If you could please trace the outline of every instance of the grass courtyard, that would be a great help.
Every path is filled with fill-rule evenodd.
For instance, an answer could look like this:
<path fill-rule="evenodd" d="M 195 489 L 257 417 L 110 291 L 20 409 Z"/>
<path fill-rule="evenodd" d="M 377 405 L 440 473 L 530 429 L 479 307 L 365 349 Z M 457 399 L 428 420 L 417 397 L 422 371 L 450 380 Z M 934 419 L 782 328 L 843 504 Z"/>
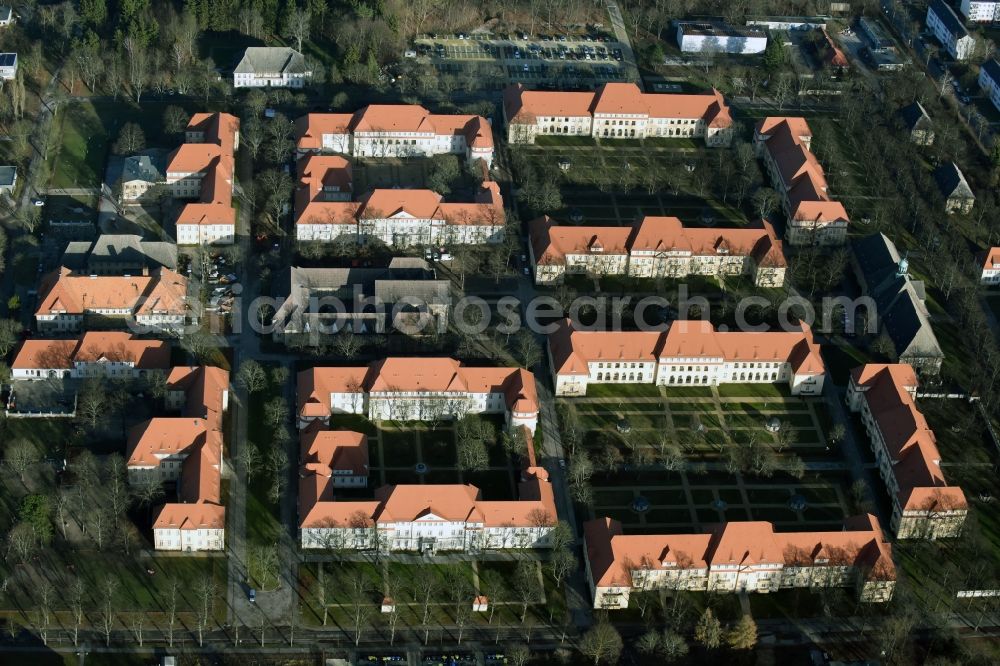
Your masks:
<path fill-rule="evenodd" d="M 52 125 L 51 149 L 48 156 L 51 167 L 51 179 L 49 187 L 54 189 L 77 188 L 95 188 L 101 184 L 111 147 L 123 125 L 128 122 L 135 122 L 142 128 L 146 139 L 146 146 L 173 149 L 182 142 L 183 137 L 167 134 L 163 124 L 163 113 L 167 106 L 180 106 L 190 113 L 196 110 L 204 110 L 203 105 L 194 100 L 158 101 L 143 101 L 139 107 L 131 100 L 123 98 L 116 101 L 107 100 L 95 101 L 83 99 L 64 104 L 59 110 Z"/>
<path fill-rule="evenodd" d="M 473 471 L 461 469 L 458 462 L 458 437 L 455 425 L 449 422 L 434 423 L 414 422 L 399 423 L 384 421 L 375 423 L 363 417 L 336 415 L 331 419 L 331 429 L 351 429 L 367 434 L 369 451 L 369 488 L 363 491 L 339 491 L 338 495 L 352 499 L 370 496 L 375 488 L 388 484 L 440 484 L 471 483 L 480 489 L 484 500 L 515 500 L 518 472 L 511 458 L 504 450 L 500 442 L 503 423 L 499 417 L 481 417 L 493 424 L 494 440 L 488 443 L 489 463 L 485 469 Z"/>
<path fill-rule="evenodd" d="M 822 398 L 790 396 L 785 387 L 769 384 L 736 384 L 717 387 L 658 387 L 650 385 L 594 385 L 586 397 L 571 399 L 582 431 L 580 441 L 598 470 L 591 479 L 594 501 L 588 512 L 594 517 L 608 515 L 622 522 L 628 533 L 698 532 L 717 522 L 736 520 L 773 521 L 778 529 L 840 529 L 843 518 L 851 514 L 850 477 L 836 447 L 827 445 L 832 422 Z M 732 468 L 728 462 L 731 446 L 747 446 L 750 441 L 765 442 L 775 453 L 775 468 L 760 475 Z M 668 471 L 654 462 L 663 443 L 679 448 L 685 464 L 683 471 Z M 804 462 L 806 470 L 799 479 L 786 472 L 783 464 L 795 456 Z M 764 427 L 776 418 L 781 427 L 776 434 Z"/>

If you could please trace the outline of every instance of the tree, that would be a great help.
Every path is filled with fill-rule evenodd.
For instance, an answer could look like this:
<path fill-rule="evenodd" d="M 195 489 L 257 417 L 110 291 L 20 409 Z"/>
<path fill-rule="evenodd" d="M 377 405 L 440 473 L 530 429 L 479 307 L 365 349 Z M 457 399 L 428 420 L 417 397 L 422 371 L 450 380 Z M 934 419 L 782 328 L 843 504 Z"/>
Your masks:
<path fill-rule="evenodd" d="M 580 644 L 580 652 L 585 656 L 593 660 L 593 664 L 598 665 L 603 661 L 609 663 L 615 663 L 620 656 L 623 646 L 622 638 L 615 628 L 604 619 L 593 626 L 582 638 Z"/>
<path fill-rule="evenodd" d="M 260 117 L 267 105 L 267 94 L 262 90 L 254 88 L 247 93 L 244 103 L 252 118 L 248 120 L 246 124 L 255 123 L 259 129 L 261 124 L 256 120 Z"/>
<path fill-rule="evenodd" d="M 140 476 L 132 485 L 132 493 L 138 505 L 147 509 L 147 517 L 152 507 L 164 494 L 163 484 L 155 474 L 148 473 Z"/>
<path fill-rule="evenodd" d="M 212 618 L 217 587 L 211 574 L 205 574 L 198 582 L 195 587 L 197 602 L 195 613 L 198 635 L 199 647 L 203 646 L 203 634 L 205 629 Z"/>
<path fill-rule="evenodd" d="M 0 356 L 4 357 L 18 344 L 23 327 L 19 321 L 12 319 L 0 319 Z"/>
<path fill-rule="evenodd" d="M 164 110 L 163 119 L 163 124 L 164 128 L 169 134 L 176 135 L 182 134 L 185 130 L 188 124 L 190 117 L 186 111 L 180 107 L 174 105 L 170 105 Z"/>
<path fill-rule="evenodd" d="M 168 624 L 168 646 L 172 648 L 173 642 L 173 635 L 174 629 L 177 619 L 180 594 L 180 583 L 177 578 L 171 577 L 168 582 L 166 593 L 164 598 L 166 619 Z"/>
<path fill-rule="evenodd" d="M 237 381 L 240 386 L 252 394 L 263 390 L 267 384 L 267 379 L 266 374 L 262 366 L 256 361 L 251 359 L 241 363 L 237 375 Z"/>
<path fill-rule="evenodd" d="M 145 136 L 143 130 L 137 123 L 131 122 L 127 122 L 123 126 L 112 148 L 114 153 L 120 155 L 128 155 L 133 154 L 143 149 L 146 144 Z"/>
<path fill-rule="evenodd" d="M 523 560 L 518 562 L 514 574 L 514 591 L 522 607 L 520 620 L 523 624 L 527 616 L 528 606 L 538 598 L 538 588 L 539 584 L 537 562 Z"/>
<path fill-rule="evenodd" d="M 772 188 L 762 187 L 755 192 L 752 199 L 754 207 L 756 208 L 758 215 L 762 219 L 767 217 L 776 209 L 778 202 L 778 195 Z"/>
<path fill-rule="evenodd" d="M 245 476 L 246 484 L 250 484 L 253 476 L 256 472 L 261 460 L 260 450 L 254 443 L 248 440 L 242 445 L 238 460 Z"/>
<path fill-rule="evenodd" d="M 279 365 L 271 369 L 270 376 L 272 385 L 276 388 L 282 387 L 288 380 L 290 376 L 290 372 L 287 366 Z"/>
<path fill-rule="evenodd" d="M 13 472 L 19 475 L 22 485 L 26 485 L 25 473 L 29 468 L 38 463 L 41 459 L 41 455 L 34 443 L 28 440 L 19 439 L 7 445 L 4 455 L 4 462 Z"/>
<path fill-rule="evenodd" d="M 738 623 L 731 630 L 726 633 L 725 639 L 728 646 L 734 649 L 745 650 L 751 649 L 756 645 L 757 639 L 757 627 L 751 616 L 747 615 L 742 615 Z"/>
<path fill-rule="evenodd" d="M 105 578 L 101 587 L 102 602 L 99 614 L 99 620 L 100 626 L 105 636 L 106 647 L 110 645 L 110 636 L 115 624 L 116 618 L 116 601 L 119 585 L 118 579 L 109 573 Z"/>
<path fill-rule="evenodd" d="M 718 619 L 714 615 L 710 608 L 706 608 L 695 626 L 694 636 L 696 641 L 707 649 L 713 649 L 718 648 L 721 642 L 721 625 Z"/>
<path fill-rule="evenodd" d="M 689 649 L 684 637 L 670 629 L 666 629 L 660 639 L 658 651 L 662 658 L 668 662 L 677 660 L 682 658 L 688 654 Z"/>
<path fill-rule="evenodd" d="M 514 666 L 525 666 L 529 661 L 531 657 L 531 653 L 527 645 L 521 643 L 517 643 L 508 647 L 506 655 L 510 662 Z"/>
<path fill-rule="evenodd" d="M 18 512 L 18 517 L 21 522 L 31 526 L 35 539 L 41 544 L 46 545 L 51 541 L 53 534 L 53 529 L 51 521 L 51 506 L 47 496 L 40 494 L 29 494 L 22 499 Z"/>
<path fill-rule="evenodd" d="M 69 607 L 73 623 L 73 644 L 78 646 L 79 629 L 85 618 L 84 602 L 86 587 L 82 579 L 74 577 L 69 586 Z"/>
<path fill-rule="evenodd" d="M 562 548 L 552 552 L 549 562 L 549 566 L 551 574 L 557 585 L 557 588 L 561 588 L 562 582 L 578 567 L 578 561 L 573 552 L 566 548 Z"/>
<path fill-rule="evenodd" d="M 19 561 L 26 561 L 33 555 L 38 545 L 35 535 L 34 530 L 31 525 L 23 522 L 15 525 L 9 532 L 7 536 L 8 548 L 8 552 L 13 552 Z"/>
<path fill-rule="evenodd" d="M 840 443 L 846 435 L 846 429 L 844 424 L 839 422 L 833 425 L 828 435 L 830 442 L 836 444 Z"/>
<path fill-rule="evenodd" d="M 296 40 L 297 50 L 302 52 L 302 41 L 309 39 L 310 29 L 310 13 L 308 9 L 293 8 L 290 12 L 286 19 L 285 37 Z M 289 6 L 294 7 L 294 5 Z"/>
<path fill-rule="evenodd" d="M 518 358 L 522 365 L 529 370 L 540 362 L 542 357 L 542 350 L 537 340 L 532 332 L 526 329 L 522 329 L 515 337 L 515 351 Z"/>
<path fill-rule="evenodd" d="M 278 396 L 268 401 L 264 407 L 265 419 L 272 427 L 276 427 L 287 421 L 289 414 L 288 406 L 282 397 Z"/>

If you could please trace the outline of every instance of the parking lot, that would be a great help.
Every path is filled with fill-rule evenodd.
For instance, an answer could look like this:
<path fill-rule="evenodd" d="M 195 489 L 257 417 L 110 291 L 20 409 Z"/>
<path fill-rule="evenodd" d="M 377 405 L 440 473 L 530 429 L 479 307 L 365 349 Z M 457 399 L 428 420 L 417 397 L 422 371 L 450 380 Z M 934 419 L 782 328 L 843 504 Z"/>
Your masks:
<path fill-rule="evenodd" d="M 430 62 L 441 72 L 456 73 L 468 62 L 493 62 L 501 65 L 506 76 L 511 81 L 530 80 L 555 85 L 568 83 L 573 80 L 594 78 L 599 81 L 620 81 L 628 79 L 623 63 L 623 52 L 620 44 L 603 35 L 594 35 L 590 38 L 540 36 L 536 39 L 517 39 L 520 36 L 476 34 L 461 38 L 420 38 L 415 41 L 414 48 L 405 54 L 411 57 L 425 59 Z"/>

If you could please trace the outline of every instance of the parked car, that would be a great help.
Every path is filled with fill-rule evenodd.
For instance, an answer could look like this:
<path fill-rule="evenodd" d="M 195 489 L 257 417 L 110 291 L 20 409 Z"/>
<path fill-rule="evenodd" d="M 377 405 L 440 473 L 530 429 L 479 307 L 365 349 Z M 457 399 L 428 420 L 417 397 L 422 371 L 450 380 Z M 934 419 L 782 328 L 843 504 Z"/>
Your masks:
<path fill-rule="evenodd" d="M 250 588 L 248 592 L 248 599 L 250 603 L 255 603 L 256 597 L 256 591 L 254 588 Z"/>

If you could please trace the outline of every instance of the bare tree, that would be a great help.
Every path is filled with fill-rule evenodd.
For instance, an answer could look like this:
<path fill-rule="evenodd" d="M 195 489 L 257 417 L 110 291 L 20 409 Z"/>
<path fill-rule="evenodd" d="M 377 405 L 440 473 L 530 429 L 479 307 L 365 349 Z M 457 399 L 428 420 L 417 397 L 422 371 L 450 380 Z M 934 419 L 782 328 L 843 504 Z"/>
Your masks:
<path fill-rule="evenodd" d="M 78 645 L 79 630 L 85 618 L 85 609 L 84 605 L 85 593 L 85 585 L 82 579 L 78 578 L 74 578 L 70 584 L 69 589 L 69 608 L 73 624 L 72 634 L 74 646 Z"/>
<path fill-rule="evenodd" d="M 195 590 L 198 602 L 195 615 L 198 634 L 199 647 L 203 646 L 203 633 L 208 624 L 211 620 L 214 607 L 214 603 L 217 590 L 216 584 L 210 574 L 206 574 L 198 582 Z"/>
<path fill-rule="evenodd" d="M 28 469 L 40 462 L 41 458 L 41 453 L 32 441 L 22 439 L 17 439 L 6 447 L 4 454 L 4 462 L 8 468 L 19 476 L 21 483 L 26 486 L 25 474 Z"/>
<path fill-rule="evenodd" d="M 295 8 L 290 13 L 286 20 L 286 27 L 285 36 L 296 40 L 297 50 L 302 52 L 302 41 L 309 39 L 310 29 L 310 13 L 308 9 Z"/>
<path fill-rule="evenodd" d="M 168 582 L 166 593 L 164 601 L 165 605 L 165 611 L 168 627 L 168 646 L 172 648 L 174 637 L 174 628 L 177 620 L 180 590 L 180 583 L 178 579 L 172 577 Z"/>
<path fill-rule="evenodd" d="M 152 50 L 143 46 L 133 37 L 129 36 L 122 41 L 129 58 L 128 71 L 129 82 L 136 97 L 136 103 L 140 103 L 141 95 L 150 78 L 150 59 Z"/>
<path fill-rule="evenodd" d="M 617 662 L 623 647 L 622 638 L 614 627 L 606 621 L 600 621 L 591 628 L 582 638 L 580 644 L 580 652 L 585 656 L 592 659 L 595 666 L 603 661 L 610 663 Z"/>
<path fill-rule="evenodd" d="M 105 637 L 106 646 L 110 646 L 110 636 L 116 621 L 116 599 L 119 587 L 118 579 L 109 574 L 105 578 L 101 587 L 102 603 L 99 618 L 100 625 Z"/>
<path fill-rule="evenodd" d="M 267 382 L 266 374 L 262 366 L 257 362 L 251 359 L 241 363 L 237 375 L 237 380 L 238 384 L 250 393 L 256 393 L 266 388 Z"/>

